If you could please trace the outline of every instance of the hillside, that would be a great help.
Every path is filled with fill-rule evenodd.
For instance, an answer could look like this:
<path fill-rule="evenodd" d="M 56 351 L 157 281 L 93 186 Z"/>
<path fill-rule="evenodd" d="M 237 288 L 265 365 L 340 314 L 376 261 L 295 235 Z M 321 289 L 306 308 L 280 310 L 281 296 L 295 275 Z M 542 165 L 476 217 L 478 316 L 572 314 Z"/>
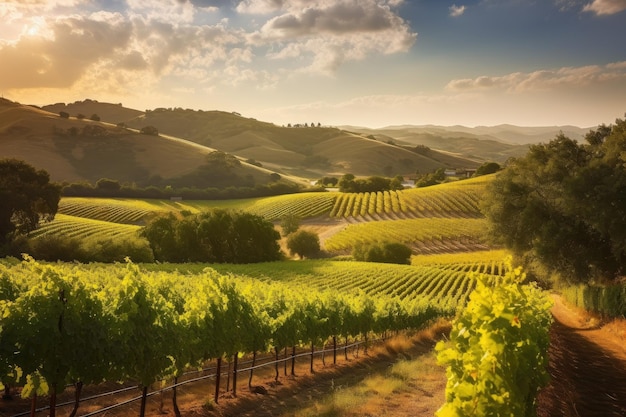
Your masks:
<path fill-rule="evenodd" d="M 109 124 L 83 119 L 59 117 L 58 113 L 51 113 L 41 109 L 16 103 L 2 99 L 0 103 L 0 154 L 2 158 L 14 158 L 24 160 L 36 167 L 48 171 L 54 181 L 78 182 L 87 181 L 94 183 L 101 178 L 109 178 L 125 183 L 132 183 L 143 186 L 165 181 L 175 181 L 178 186 L 192 185 L 192 181 L 199 171 L 207 172 L 207 155 L 215 150 L 208 148 L 203 148 L 193 144 L 160 136 L 145 135 Z M 229 178 L 224 179 L 222 186 L 239 186 L 251 183 L 267 183 L 271 181 L 268 171 L 244 163 L 227 169 Z M 214 184 L 219 185 L 220 178 L 214 177 Z M 221 171 L 222 176 L 226 176 L 222 168 L 215 167 Z"/>
<path fill-rule="evenodd" d="M 393 145 L 384 140 L 374 140 L 358 133 L 354 133 L 331 127 L 312 126 L 283 127 L 249 118 L 231 112 L 194 110 L 178 108 L 170 109 L 160 108 L 142 113 L 124 112 L 121 106 L 87 100 L 69 105 L 44 106 L 44 109 L 69 112 L 72 116 L 79 113 L 87 115 L 97 114 L 104 120 L 114 123 L 124 122 L 127 126 L 137 129 L 147 126 L 154 126 L 162 133 L 191 141 L 259 163 L 264 167 L 281 173 L 314 179 L 327 175 L 340 175 L 349 172 L 359 176 L 380 175 L 410 175 L 416 172 L 431 172 L 442 167 L 474 168 L 480 164 L 473 159 L 469 159 L 460 154 L 454 155 L 434 151 L 426 156 L 402 147 Z M 132 116 L 123 120 L 119 119 L 125 115 Z M 98 105 L 102 105 L 102 111 L 98 110 Z"/>
<path fill-rule="evenodd" d="M 472 128 L 463 126 L 447 126 L 424 125 L 420 126 L 404 125 L 402 126 L 391 126 L 377 129 L 349 126 L 344 126 L 345 129 L 374 137 L 379 140 L 387 141 L 391 140 L 401 144 L 414 146 L 421 145 L 444 152 L 450 152 L 472 159 L 496 161 L 502 163 L 511 157 L 523 156 L 527 151 L 530 144 L 548 142 L 561 132 L 572 139 L 582 140 L 584 136 L 591 128 L 580 128 L 572 126 L 523 127 L 511 125 L 501 125 L 488 127 L 480 126 Z"/>

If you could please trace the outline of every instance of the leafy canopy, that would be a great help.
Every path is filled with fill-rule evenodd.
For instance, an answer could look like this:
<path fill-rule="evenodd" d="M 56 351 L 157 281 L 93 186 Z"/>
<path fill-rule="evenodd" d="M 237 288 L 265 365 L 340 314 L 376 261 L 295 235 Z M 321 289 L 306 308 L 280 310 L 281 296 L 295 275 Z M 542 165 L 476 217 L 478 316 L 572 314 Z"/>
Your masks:
<path fill-rule="evenodd" d="M 512 160 L 488 187 L 488 195 L 483 201 L 483 211 L 490 222 L 490 233 L 496 242 L 503 244 L 529 265 L 538 266 L 550 275 L 555 273 L 570 282 L 587 282 L 591 280 L 612 280 L 626 271 L 626 229 L 623 223 L 626 213 L 626 121 L 617 119 L 615 125 L 602 126 L 586 135 L 586 143 L 580 144 L 561 134 L 548 143 L 532 146 L 525 157 Z"/>
<path fill-rule="evenodd" d="M 14 159 L 0 160 L 0 246 L 10 243 L 16 235 L 28 233 L 37 228 L 40 222 L 52 220 L 57 211 L 60 198 L 60 186 L 50 182 L 49 174 L 43 170 L 37 170 L 26 162 Z"/>

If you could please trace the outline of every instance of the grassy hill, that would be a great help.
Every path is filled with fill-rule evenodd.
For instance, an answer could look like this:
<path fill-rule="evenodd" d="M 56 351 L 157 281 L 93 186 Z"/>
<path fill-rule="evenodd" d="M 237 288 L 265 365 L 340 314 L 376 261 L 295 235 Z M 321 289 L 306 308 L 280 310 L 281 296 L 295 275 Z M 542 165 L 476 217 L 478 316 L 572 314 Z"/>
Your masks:
<path fill-rule="evenodd" d="M 351 130 L 384 141 L 391 141 L 408 146 L 424 146 L 439 152 L 480 161 L 494 161 L 502 163 L 512 156 L 520 156 L 526 153 L 528 149 L 528 144 L 515 144 L 507 143 L 493 136 L 487 134 L 448 130 L 438 127 L 429 127 L 425 128 L 409 126 L 375 129 L 356 127 L 345 127 Z"/>
<path fill-rule="evenodd" d="M 42 109 L 23 105 L 2 99 L 0 103 L 0 157 L 21 159 L 40 169 L 44 169 L 50 173 L 52 180 L 72 182 L 88 181 L 94 183 L 101 178 L 108 178 L 143 186 L 153 184 L 158 177 L 165 180 L 179 178 L 178 184 L 184 186 L 186 180 L 207 172 L 207 157 L 214 149 L 162 136 L 146 135 L 110 124 L 72 117 L 63 119 L 58 113 L 51 113 Z M 220 185 L 220 178 L 206 177 L 216 186 L 239 186 L 250 183 L 270 183 L 270 171 L 244 163 L 235 166 L 229 167 L 228 178 Z M 106 114 L 101 109 L 110 109 L 111 105 L 95 108 L 103 104 L 90 102 L 86 105 L 97 114 Z M 131 115 L 136 114 L 120 108 L 120 114 Z"/>
<path fill-rule="evenodd" d="M 102 119 L 112 123 L 124 122 L 127 126 L 137 129 L 153 125 L 161 133 L 181 138 L 235 155 L 245 160 L 252 160 L 271 170 L 285 174 L 314 179 L 327 175 L 340 175 L 349 172 L 359 176 L 382 175 L 409 175 L 417 172 L 428 173 L 442 167 L 474 168 L 480 163 L 460 155 L 453 155 L 434 151 L 428 155 L 420 154 L 403 147 L 393 145 L 384 140 L 374 140 L 361 134 L 330 127 L 312 126 L 285 127 L 244 117 L 233 112 L 192 110 L 179 108 L 169 109 L 161 108 L 144 112 L 138 112 L 115 105 L 88 100 L 67 105 L 59 104 L 43 108 L 54 112 L 65 111 L 73 115 L 80 113 L 85 115 L 98 114 Z"/>

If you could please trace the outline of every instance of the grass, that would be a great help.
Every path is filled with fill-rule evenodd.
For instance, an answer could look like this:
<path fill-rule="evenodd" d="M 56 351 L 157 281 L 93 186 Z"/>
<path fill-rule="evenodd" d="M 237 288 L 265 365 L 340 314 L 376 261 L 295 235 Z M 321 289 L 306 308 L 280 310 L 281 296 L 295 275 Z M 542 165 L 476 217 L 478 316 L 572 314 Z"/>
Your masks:
<path fill-rule="evenodd" d="M 382 359 L 382 366 L 370 368 L 366 375 L 356 375 L 352 377 L 342 378 L 331 381 L 330 392 L 298 410 L 282 414 L 281 417 L 293 416 L 298 417 L 329 416 L 337 417 L 433 415 L 435 410 L 443 403 L 443 390 L 446 381 L 444 369 L 438 366 L 431 344 L 434 332 L 441 336 L 441 328 L 446 324 L 440 323 L 429 331 L 423 332 L 414 337 L 396 337 L 387 342 L 383 348 L 385 352 L 379 354 Z"/>

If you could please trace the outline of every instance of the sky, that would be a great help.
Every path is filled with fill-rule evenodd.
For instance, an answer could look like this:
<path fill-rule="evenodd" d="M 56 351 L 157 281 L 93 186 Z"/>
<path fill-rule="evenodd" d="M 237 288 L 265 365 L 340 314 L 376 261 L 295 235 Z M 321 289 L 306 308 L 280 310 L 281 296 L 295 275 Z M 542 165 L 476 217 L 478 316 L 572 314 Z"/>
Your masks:
<path fill-rule="evenodd" d="M 586 127 L 612 123 L 626 114 L 626 0 L 157 0 L 5 0 L 0 3 L 0 96 L 17 102 L 40 105 L 91 99 L 141 110 L 163 107 L 234 112 L 279 125 L 302 123 L 379 127 L 410 124 L 489 126 L 507 123 L 525 126 L 570 125 Z"/>

